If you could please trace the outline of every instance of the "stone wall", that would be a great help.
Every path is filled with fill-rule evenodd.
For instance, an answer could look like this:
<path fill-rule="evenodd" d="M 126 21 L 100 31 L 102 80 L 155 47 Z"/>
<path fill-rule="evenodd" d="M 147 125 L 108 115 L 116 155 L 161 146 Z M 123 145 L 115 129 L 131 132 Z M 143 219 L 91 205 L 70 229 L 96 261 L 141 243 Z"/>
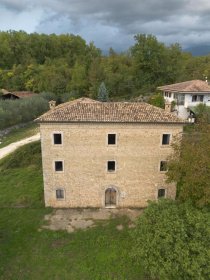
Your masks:
<path fill-rule="evenodd" d="M 156 200 L 159 188 L 166 188 L 166 197 L 175 198 L 176 189 L 174 184 L 165 184 L 165 172 L 160 172 L 160 160 L 166 160 L 173 150 L 170 145 L 162 146 L 162 134 L 171 134 L 172 141 L 175 135 L 182 132 L 182 125 L 162 124 L 98 124 L 68 124 L 62 123 L 60 124 L 40 124 L 41 135 L 43 166 L 45 202 L 46 206 L 59 207 L 105 207 L 105 190 L 110 187 L 114 187 L 117 192 L 117 207 L 146 207 L 148 200 Z M 117 144 L 113 146 L 108 145 L 107 140 L 108 133 L 116 133 L 117 137 Z M 62 133 L 63 138 L 62 145 L 53 145 L 53 133 Z M 116 160 L 116 172 L 107 172 L 107 160 Z M 63 160 L 64 170 L 60 172 L 54 171 L 54 161 Z M 61 200 L 56 199 L 55 190 L 60 188 L 65 190 L 65 198 Z"/>

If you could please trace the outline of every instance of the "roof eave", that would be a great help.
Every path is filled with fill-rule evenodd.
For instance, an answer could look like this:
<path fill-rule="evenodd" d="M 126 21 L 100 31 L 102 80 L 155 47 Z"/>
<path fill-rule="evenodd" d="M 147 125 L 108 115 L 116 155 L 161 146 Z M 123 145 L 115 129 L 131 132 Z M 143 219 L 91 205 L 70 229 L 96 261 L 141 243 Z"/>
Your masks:
<path fill-rule="evenodd" d="M 171 92 L 176 93 L 185 94 L 189 94 L 190 92 L 190 94 L 205 93 L 209 93 L 210 95 L 210 91 L 202 91 L 204 90 L 196 91 L 186 91 L 171 89 L 166 89 L 168 88 L 163 89 L 157 88 L 159 90 Z"/>
<path fill-rule="evenodd" d="M 133 122 L 115 121 L 47 121 L 39 120 L 35 119 L 34 122 L 41 124 L 42 123 L 50 124 L 51 123 L 69 123 L 73 124 L 77 123 L 86 123 L 91 124 L 89 123 L 96 124 L 105 124 L 110 123 L 115 124 L 113 123 L 122 124 L 175 124 L 179 125 L 188 124 L 188 122 L 184 120 L 179 122 L 171 122 L 173 121 L 168 122 L 152 121 L 148 122 L 138 121 Z"/>

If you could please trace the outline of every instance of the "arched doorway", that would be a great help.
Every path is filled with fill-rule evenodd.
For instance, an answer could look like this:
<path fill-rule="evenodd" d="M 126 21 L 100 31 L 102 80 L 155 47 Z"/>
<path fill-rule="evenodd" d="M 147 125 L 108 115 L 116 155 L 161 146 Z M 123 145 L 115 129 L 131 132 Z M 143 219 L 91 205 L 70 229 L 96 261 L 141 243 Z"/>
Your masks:
<path fill-rule="evenodd" d="M 116 190 L 112 187 L 111 187 L 107 189 L 106 188 L 105 195 L 105 206 L 107 207 L 112 206 L 116 206 L 117 200 L 117 194 Z"/>

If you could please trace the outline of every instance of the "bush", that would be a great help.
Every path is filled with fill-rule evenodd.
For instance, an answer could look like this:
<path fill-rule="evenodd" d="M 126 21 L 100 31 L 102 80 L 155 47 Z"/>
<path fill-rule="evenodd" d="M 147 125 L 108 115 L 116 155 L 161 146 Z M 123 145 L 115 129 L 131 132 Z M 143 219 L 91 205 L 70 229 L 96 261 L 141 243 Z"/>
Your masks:
<path fill-rule="evenodd" d="M 183 279 L 187 280 L 200 279 L 200 280 L 209 279 L 210 271 L 210 213 L 195 208 L 189 203 L 178 204 L 177 202 L 166 200 L 161 200 L 158 202 L 152 202 L 149 206 L 139 218 L 135 230 L 131 233 L 135 243 L 135 246 L 132 250 L 132 256 L 134 260 L 143 266 L 151 278 L 164 280 L 179 280 Z"/>
<path fill-rule="evenodd" d="M 17 100 L 0 100 L 0 129 L 3 129 L 8 127 L 14 125 L 21 123 L 28 122 L 35 119 L 37 117 L 48 110 L 49 108 L 48 101 L 52 99 L 56 100 L 53 94 L 49 93 L 41 93 L 40 95 L 34 96 L 30 98 Z"/>
<path fill-rule="evenodd" d="M 164 109 L 165 105 L 165 101 L 163 96 L 162 95 L 158 93 L 159 94 L 156 94 L 152 96 L 149 98 L 148 103 L 154 106 L 159 107 Z"/>

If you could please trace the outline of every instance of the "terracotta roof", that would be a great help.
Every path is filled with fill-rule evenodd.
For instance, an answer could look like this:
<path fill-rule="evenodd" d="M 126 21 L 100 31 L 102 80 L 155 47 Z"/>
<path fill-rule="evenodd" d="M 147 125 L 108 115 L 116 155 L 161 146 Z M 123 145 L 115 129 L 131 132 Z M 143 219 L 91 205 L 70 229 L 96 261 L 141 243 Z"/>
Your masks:
<path fill-rule="evenodd" d="M 190 81 L 189 81 L 167 85 L 158 87 L 159 90 L 175 92 L 209 92 L 210 94 L 210 87 L 207 82 L 200 80 L 192 80 Z"/>
<path fill-rule="evenodd" d="M 18 91 L 10 92 L 6 90 L 2 89 L 1 92 L 2 90 L 3 96 L 11 95 L 10 96 L 12 95 L 17 97 L 21 99 L 24 98 L 35 96 L 38 94 L 32 92 L 26 91 Z"/>
<path fill-rule="evenodd" d="M 1 89 L 1 92 L 4 94 L 12 93 L 10 92 L 9 91 L 5 89 Z"/>
<path fill-rule="evenodd" d="M 174 115 L 165 111 L 165 110 L 159 108 L 142 102 L 141 103 L 133 102 L 101 102 L 90 99 L 84 98 L 79 99 L 62 104 L 49 111 L 38 118 L 34 121 L 41 122 L 114 122 L 125 123 L 129 122 L 144 123 L 185 123 L 186 121 L 178 118 Z"/>
<path fill-rule="evenodd" d="M 20 98 L 25 98 L 37 95 L 38 94 L 32 93 L 34 92 L 24 91 L 15 91 L 10 94 L 12 94 Z"/>

